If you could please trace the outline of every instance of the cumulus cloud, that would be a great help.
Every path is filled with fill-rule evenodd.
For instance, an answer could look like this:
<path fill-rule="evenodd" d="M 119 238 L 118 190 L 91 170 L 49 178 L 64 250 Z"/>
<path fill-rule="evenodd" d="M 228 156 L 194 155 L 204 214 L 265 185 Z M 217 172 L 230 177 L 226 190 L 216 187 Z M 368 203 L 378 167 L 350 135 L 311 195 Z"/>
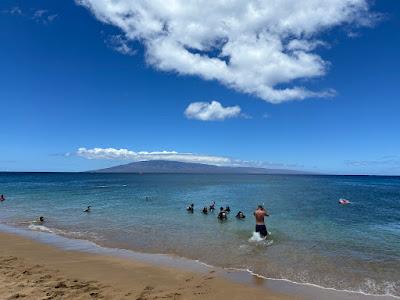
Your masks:
<path fill-rule="evenodd" d="M 192 162 L 209 164 L 218 165 L 232 165 L 238 163 L 230 158 L 225 157 L 205 155 L 201 155 L 190 153 L 181 153 L 174 151 L 157 151 L 151 152 L 143 151 L 137 152 L 126 149 L 104 148 L 98 148 L 88 149 L 83 147 L 78 149 L 76 155 L 89 159 L 96 159 L 127 160 L 136 161 L 159 160 L 166 160 L 188 162 Z"/>
<path fill-rule="evenodd" d="M 128 39 L 142 42 L 145 48 L 147 62 L 159 70 L 176 72 L 180 74 L 198 76 L 207 80 L 216 80 L 224 85 L 237 91 L 253 95 L 272 103 L 278 103 L 290 100 L 312 97 L 328 97 L 334 94 L 334 90 L 311 91 L 301 86 L 293 86 L 291 82 L 323 76 L 327 71 L 328 63 L 315 53 L 316 48 L 327 43 L 320 40 L 323 32 L 346 24 L 345 28 L 372 25 L 376 15 L 370 13 L 368 0 L 272 0 L 268 1 L 252 0 L 245 1 L 239 0 L 226 1 L 220 0 L 97 0 L 76 0 L 77 3 L 86 7 L 101 21 L 119 27 Z"/>
<path fill-rule="evenodd" d="M 223 107 L 220 102 L 215 101 L 210 102 L 212 103 L 204 102 L 196 102 L 189 104 L 189 105 L 184 112 L 187 118 L 191 119 L 195 119 L 199 120 L 204 121 L 225 120 L 224 119 L 237 117 L 241 114 L 241 109 L 239 106 Z"/>

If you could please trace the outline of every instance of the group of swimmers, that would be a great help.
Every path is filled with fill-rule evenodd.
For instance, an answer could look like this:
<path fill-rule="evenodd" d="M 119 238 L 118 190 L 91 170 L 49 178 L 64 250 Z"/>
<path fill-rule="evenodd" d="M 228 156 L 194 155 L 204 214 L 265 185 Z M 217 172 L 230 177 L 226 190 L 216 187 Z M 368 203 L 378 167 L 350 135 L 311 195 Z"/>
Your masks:
<path fill-rule="evenodd" d="M 269 216 L 269 213 L 264 209 L 263 205 L 258 205 L 257 209 L 253 213 L 256 222 L 255 231 L 259 233 L 262 238 L 266 238 L 268 234 L 265 224 L 264 218 Z M 219 220 L 223 221 L 228 219 L 228 215 L 231 210 L 229 206 L 224 207 L 220 207 L 219 213 L 217 217 Z M 206 214 L 215 210 L 215 201 L 208 207 L 204 206 L 201 213 Z M 244 213 L 240 210 L 236 215 L 236 219 L 244 219 L 245 217 Z M 185 209 L 190 213 L 194 213 L 194 204 L 192 203 Z"/>
<path fill-rule="evenodd" d="M 228 214 L 229 214 L 231 210 L 229 206 L 224 207 L 220 207 L 220 209 L 219 213 L 217 217 L 220 220 L 227 220 Z M 215 201 L 213 201 L 211 205 L 209 207 L 205 206 L 203 207 L 202 212 L 204 214 L 208 214 L 209 212 L 213 212 L 215 209 Z M 236 218 L 239 219 L 243 219 L 246 217 L 242 211 L 240 211 L 236 214 Z M 193 213 L 194 211 L 194 205 L 192 202 L 186 209 L 189 213 Z"/>
<path fill-rule="evenodd" d="M 229 214 L 231 210 L 229 206 L 224 207 L 220 207 L 220 210 L 218 215 L 218 219 L 221 220 L 226 220 L 228 215 Z M 209 207 L 205 206 L 203 207 L 202 212 L 204 214 L 208 214 L 209 212 L 213 212 L 215 209 L 215 201 L 213 201 L 211 205 Z M 193 213 L 194 211 L 194 205 L 192 202 L 186 209 L 189 213 Z M 236 218 L 240 219 L 244 219 L 246 217 L 245 216 L 242 211 L 239 211 L 236 216 Z"/>

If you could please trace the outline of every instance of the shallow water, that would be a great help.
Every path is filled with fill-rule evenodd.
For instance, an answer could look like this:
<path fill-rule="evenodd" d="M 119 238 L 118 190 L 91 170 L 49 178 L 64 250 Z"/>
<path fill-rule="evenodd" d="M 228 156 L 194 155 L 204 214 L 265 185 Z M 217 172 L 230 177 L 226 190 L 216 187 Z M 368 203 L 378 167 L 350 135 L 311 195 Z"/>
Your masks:
<path fill-rule="evenodd" d="M 280 278 L 339 289 L 359 291 L 374 294 L 388 294 L 400 296 L 400 177 L 331 176 L 235 175 L 196 175 L 68 174 L 0 173 L 0 194 L 6 194 L 7 200 L 0 204 L 0 222 L 39 231 L 49 231 L 70 237 L 92 240 L 101 245 L 148 252 L 173 254 L 202 261 L 216 266 L 246 269 L 269 278 Z M 252 213 L 258 203 L 265 204 L 271 214 L 267 221 L 268 230 L 272 233 L 267 241 L 259 241 L 253 236 L 254 224 Z M 217 222 L 216 213 L 207 215 L 201 214 L 201 208 L 215 200 L 218 206 L 230 205 L 232 211 L 227 222 Z M 42 214 L 47 220 L 43 227 L 30 223 Z M 239 209 L 247 215 L 246 220 L 237 220 L 234 216 Z M 344 207 L 338 204 L 339 197 L 349 199 L 352 203 Z M 195 204 L 195 214 L 188 214 L 184 208 L 191 203 Z M 88 204 L 92 206 L 92 212 L 88 214 L 82 213 Z"/>

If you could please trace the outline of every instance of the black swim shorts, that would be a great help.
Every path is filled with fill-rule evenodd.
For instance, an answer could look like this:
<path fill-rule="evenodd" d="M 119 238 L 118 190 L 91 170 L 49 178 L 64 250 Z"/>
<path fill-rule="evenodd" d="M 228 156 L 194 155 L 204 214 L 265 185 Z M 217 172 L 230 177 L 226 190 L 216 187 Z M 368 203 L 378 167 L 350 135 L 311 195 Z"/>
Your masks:
<path fill-rule="evenodd" d="M 256 225 L 255 230 L 255 231 L 260 233 L 261 237 L 266 237 L 268 234 L 267 230 L 265 225 Z"/>

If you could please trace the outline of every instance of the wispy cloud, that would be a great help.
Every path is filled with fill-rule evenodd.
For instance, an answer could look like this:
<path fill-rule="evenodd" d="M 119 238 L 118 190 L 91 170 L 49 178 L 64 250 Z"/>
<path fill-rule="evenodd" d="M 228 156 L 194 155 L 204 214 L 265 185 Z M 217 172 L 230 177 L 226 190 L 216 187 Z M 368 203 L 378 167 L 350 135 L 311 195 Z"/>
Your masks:
<path fill-rule="evenodd" d="M 345 161 L 346 165 L 353 167 L 359 167 L 363 168 L 372 167 L 400 167 L 400 156 L 396 155 L 393 155 L 389 156 L 385 156 L 380 158 L 376 160 L 349 160 Z"/>
<path fill-rule="evenodd" d="M 219 121 L 231 118 L 239 117 L 241 114 L 241 109 L 239 106 L 223 107 L 220 102 L 216 101 L 212 101 L 211 103 L 205 102 L 196 102 L 189 104 L 184 113 L 186 117 L 190 119 L 194 119 L 204 121 Z"/>
<path fill-rule="evenodd" d="M 3 10 L 2 13 L 4 13 L 12 15 L 25 17 L 40 23 L 44 24 L 48 24 L 53 22 L 58 16 L 58 15 L 53 13 L 48 10 L 44 9 L 36 9 L 22 10 L 20 7 L 16 6 L 9 9 Z"/>
<path fill-rule="evenodd" d="M 264 113 L 262 116 L 262 118 L 267 119 L 271 118 L 271 115 L 268 113 Z"/>
<path fill-rule="evenodd" d="M 131 56 L 135 54 L 136 50 L 132 48 L 133 47 L 129 44 L 132 42 L 123 35 L 110 35 L 105 41 L 106 44 L 112 49 L 122 54 Z"/>
<path fill-rule="evenodd" d="M 48 24 L 54 21 L 58 16 L 57 14 L 53 14 L 47 10 L 43 9 L 39 9 L 33 12 L 33 14 L 32 19 L 38 22 L 40 22 L 44 24 Z"/>
<path fill-rule="evenodd" d="M 8 9 L 3 10 L 2 13 L 10 14 L 12 15 L 16 15 L 20 16 L 23 15 L 22 9 L 17 6 L 13 6 L 15 7 L 12 7 Z"/>
<path fill-rule="evenodd" d="M 336 92 L 330 88 L 320 91 L 312 91 L 302 86 L 295 86 L 292 82 L 324 76 L 330 64 L 317 54 L 316 48 L 329 45 L 327 41 L 322 40 L 322 33 L 337 27 L 352 28 L 353 32 L 360 26 L 371 26 L 376 20 L 376 14 L 370 13 L 369 0 L 330 0 L 326 1 L 314 0 L 276 0 L 268 1 L 250 0 L 246 1 L 200 0 L 149 1 L 113 0 L 74 0 L 79 4 L 88 7 L 99 21 L 119 27 L 127 39 L 137 41 L 144 45 L 147 62 L 158 70 L 175 72 L 185 75 L 195 75 L 207 80 L 216 80 L 229 88 L 258 97 L 272 103 L 279 103 L 291 100 L 300 100 L 312 97 L 332 97 Z"/>

